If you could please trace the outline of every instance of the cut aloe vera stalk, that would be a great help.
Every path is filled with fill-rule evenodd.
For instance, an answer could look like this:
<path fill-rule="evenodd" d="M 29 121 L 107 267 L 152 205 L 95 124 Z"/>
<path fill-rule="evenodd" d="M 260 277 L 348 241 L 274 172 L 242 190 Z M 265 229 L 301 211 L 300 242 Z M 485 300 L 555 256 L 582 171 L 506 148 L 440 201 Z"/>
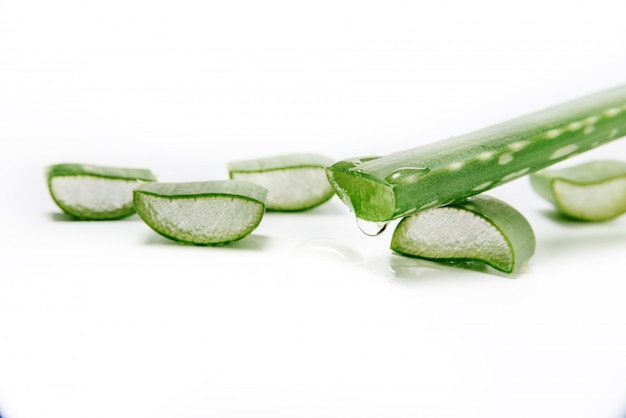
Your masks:
<path fill-rule="evenodd" d="M 290 154 L 258 159 L 228 163 L 229 176 L 233 179 L 248 181 L 263 186 L 268 190 L 267 203 L 267 209 L 277 211 L 301 211 L 315 207 L 329 200 L 334 194 L 325 173 L 325 167 L 332 164 L 333 160 L 325 156 L 314 154 Z"/>
<path fill-rule="evenodd" d="M 109 220 L 123 218 L 136 212 L 133 205 L 133 190 L 145 182 L 152 182 L 157 179 L 148 169 L 120 168 L 81 164 L 58 164 L 47 167 L 46 172 L 49 191 L 53 200 L 66 213 L 79 219 L 92 220 Z"/>
<path fill-rule="evenodd" d="M 511 273 L 523 267 L 535 252 L 535 238 L 532 228 L 523 215 L 504 202 L 489 196 L 479 195 L 445 207 L 430 209 L 405 218 L 398 224 L 394 232 L 390 246 L 392 250 L 400 254 L 429 260 L 445 262 L 454 261 L 475 261 L 484 263 L 502 272 Z"/>
<path fill-rule="evenodd" d="M 241 239 L 251 233 L 259 224 L 265 211 L 266 189 L 253 183 L 233 180 L 180 183 L 152 183 L 143 185 L 134 191 L 134 203 L 138 214 L 153 230 L 167 238 L 184 243 L 199 245 L 220 245 Z"/>
<path fill-rule="evenodd" d="M 550 202 L 554 204 L 561 213 L 571 218 L 588 221 L 601 221 L 613 219 L 626 212 L 626 163 L 617 161 L 596 161 L 557 170 L 542 170 L 530 176 L 531 185 L 536 192 Z"/>
<path fill-rule="evenodd" d="M 356 158 L 337 162 L 326 170 L 332 186 L 345 204 L 354 211 L 357 217 L 369 221 L 384 222 L 434 207 L 445 206 L 533 172 L 620 137 L 626 134 L 626 86 L 621 86 L 458 137 L 399 152 L 383 157 Z"/>

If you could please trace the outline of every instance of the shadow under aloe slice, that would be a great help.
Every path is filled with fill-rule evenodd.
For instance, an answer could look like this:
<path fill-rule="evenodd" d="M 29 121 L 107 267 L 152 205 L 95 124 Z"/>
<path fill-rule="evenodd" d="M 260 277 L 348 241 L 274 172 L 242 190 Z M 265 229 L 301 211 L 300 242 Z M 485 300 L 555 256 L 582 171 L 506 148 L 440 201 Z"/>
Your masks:
<path fill-rule="evenodd" d="M 481 195 L 469 198 L 464 201 L 444 207 L 427 210 L 404 218 L 395 229 L 390 246 L 393 251 L 403 255 L 441 262 L 457 261 L 475 261 L 484 263 L 502 272 L 512 273 L 521 269 L 535 252 L 535 238 L 533 230 L 524 216 L 506 203 L 490 196 Z"/>
<path fill-rule="evenodd" d="M 57 164 L 46 168 L 46 174 L 49 191 L 52 198 L 62 211 L 76 218 L 84 220 L 111 220 L 123 218 L 135 213 L 133 202 L 133 190 L 146 182 L 152 182 L 157 179 L 149 170 L 145 169 L 113 167 L 82 164 Z"/>
<path fill-rule="evenodd" d="M 619 161 L 595 161 L 556 170 L 543 170 L 531 175 L 530 180 L 533 189 L 541 196 L 556 206 L 557 210 L 564 215 L 571 218 L 586 221 L 603 221 L 616 218 L 626 212 L 626 163 Z"/>
<path fill-rule="evenodd" d="M 183 243 L 199 245 L 222 245 L 239 240 L 250 234 L 259 224 L 264 214 L 267 189 L 252 183 L 233 180 L 177 183 L 156 183 L 146 184 L 134 191 L 134 203 L 138 214 L 146 224 L 156 232 L 167 238 Z"/>

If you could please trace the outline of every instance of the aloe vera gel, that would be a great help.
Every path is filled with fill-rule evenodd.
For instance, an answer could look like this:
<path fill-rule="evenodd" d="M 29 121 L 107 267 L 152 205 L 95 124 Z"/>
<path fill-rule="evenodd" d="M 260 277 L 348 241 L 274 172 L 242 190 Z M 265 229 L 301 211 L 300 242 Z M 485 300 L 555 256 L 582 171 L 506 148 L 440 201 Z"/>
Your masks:
<path fill-rule="evenodd" d="M 157 183 L 147 184 L 134 191 L 134 201 L 137 212 L 147 225 L 162 236 L 181 243 L 200 245 L 220 245 L 239 240 L 250 234 L 260 223 L 264 213 L 267 190 L 253 183 L 231 180 L 217 181 L 178 183 Z"/>
<path fill-rule="evenodd" d="M 570 218 L 586 221 L 603 221 L 613 219 L 626 212 L 626 163 L 619 161 L 593 161 L 557 170 L 542 170 L 530 176 L 531 185 L 537 193 L 555 206 L 559 212 Z"/>
<path fill-rule="evenodd" d="M 232 162 L 228 164 L 229 175 L 232 179 L 248 181 L 262 186 L 268 190 L 267 201 L 267 209 L 275 211 L 303 211 L 320 205 L 328 200 L 333 196 L 334 192 L 327 179 L 325 172 L 325 167 L 332 164 L 333 160 L 323 155 L 315 154 L 287 154 L 257 159 Z"/>
<path fill-rule="evenodd" d="M 156 177 L 148 169 L 123 168 L 81 164 L 57 164 L 47 168 L 46 173 L 49 191 L 54 201 L 63 212 L 76 218 L 86 220 L 110 220 L 124 218 L 136 212 L 133 203 L 133 190 L 145 183 L 155 181 Z"/>
<path fill-rule="evenodd" d="M 484 195 L 469 198 L 461 202 L 447 206 L 423 211 L 403 219 L 395 229 L 390 246 L 393 251 L 403 255 L 437 261 L 474 261 L 484 263 L 504 273 L 512 273 L 524 267 L 535 251 L 535 236 L 531 226 L 522 214 L 501 200 Z"/>

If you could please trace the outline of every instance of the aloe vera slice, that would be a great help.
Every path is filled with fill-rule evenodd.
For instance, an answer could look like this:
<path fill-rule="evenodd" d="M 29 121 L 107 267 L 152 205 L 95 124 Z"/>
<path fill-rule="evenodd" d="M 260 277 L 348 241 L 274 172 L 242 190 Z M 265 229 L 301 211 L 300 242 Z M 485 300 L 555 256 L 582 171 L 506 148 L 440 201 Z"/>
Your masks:
<path fill-rule="evenodd" d="M 329 200 L 335 194 L 329 183 L 325 173 L 325 167 L 332 164 L 333 160 L 323 155 L 311 154 L 287 154 L 271 157 L 234 162 L 228 164 L 230 178 L 247 181 L 263 186 L 268 190 L 267 201 L 267 209 L 275 211 L 301 211 L 315 207 Z"/>
<path fill-rule="evenodd" d="M 423 211 L 405 218 L 399 222 L 394 232 L 390 246 L 393 251 L 403 255 L 430 260 L 446 262 L 453 261 L 475 261 L 484 263 L 502 272 L 511 273 L 518 270 L 528 262 L 535 250 L 535 238 L 533 230 L 524 216 L 506 203 L 490 196 L 479 195 L 448 206 Z"/>
<path fill-rule="evenodd" d="M 144 169 L 111 167 L 82 164 L 57 164 L 47 167 L 46 172 L 49 191 L 53 200 L 66 213 L 77 218 L 87 220 L 109 220 L 122 218 L 135 213 L 133 202 L 133 190 L 145 182 L 152 182 L 157 180 L 150 170 Z"/>
<path fill-rule="evenodd" d="M 561 213 L 571 218 L 588 221 L 603 221 L 613 219 L 626 212 L 626 163 L 618 161 L 595 161 L 557 170 L 542 170 L 530 176 L 531 185 L 538 194 L 555 205 Z"/>
<path fill-rule="evenodd" d="M 146 184 L 134 190 L 134 203 L 138 214 L 148 226 L 163 236 L 178 242 L 199 245 L 221 245 L 241 239 L 250 234 L 259 224 L 265 211 L 266 189 L 253 183 L 233 180 L 217 181 L 178 183 L 154 183 Z"/>
<path fill-rule="evenodd" d="M 456 202 L 533 172 L 620 137 L 626 134 L 626 86 L 621 86 L 454 138 L 380 157 L 356 158 L 339 161 L 326 170 L 332 186 L 345 204 L 354 211 L 357 217 L 369 221 L 384 222 L 424 210 Z"/>

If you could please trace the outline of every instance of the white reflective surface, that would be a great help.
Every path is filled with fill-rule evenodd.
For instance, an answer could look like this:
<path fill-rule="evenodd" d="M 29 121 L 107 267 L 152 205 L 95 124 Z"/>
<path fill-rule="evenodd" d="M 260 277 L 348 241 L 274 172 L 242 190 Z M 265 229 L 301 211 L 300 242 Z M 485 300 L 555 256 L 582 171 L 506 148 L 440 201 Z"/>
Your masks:
<path fill-rule="evenodd" d="M 604 224 L 571 223 L 554 217 L 549 205 L 533 193 L 525 177 L 492 191 L 526 215 L 537 234 L 537 251 L 526 272 L 512 277 L 486 273 L 479 267 L 457 268 L 398 257 L 387 250 L 395 222 L 379 237 L 364 236 L 338 197 L 311 212 L 267 215 L 254 234 L 223 248 L 181 246 L 155 234 L 136 216 L 118 222 L 75 222 L 60 214 L 47 192 L 42 169 L 51 163 L 72 162 L 151 168 L 163 182 L 226 179 L 228 161 L 293 152 L 319 152 L 337 159 L 389 153 L 476 129 L 626 81 L 624 9 L 604 1 L 587 4 L 528 2 L 515 6 L 482 1 L 430 6 L 407 2 L 261 2 L 35 1 L 0 1 L 0 163 L 2 234 L 0 257 L 0 413 L 4 418 L 77 417 L 437 417 L 617 417 L 626 414 L 626 319 L 624 259 L 626 247 L 626 217 Z M 626 141 L 621 140 L 573 158 L 571 163 L 604 158 L 626 159 Z"/>

